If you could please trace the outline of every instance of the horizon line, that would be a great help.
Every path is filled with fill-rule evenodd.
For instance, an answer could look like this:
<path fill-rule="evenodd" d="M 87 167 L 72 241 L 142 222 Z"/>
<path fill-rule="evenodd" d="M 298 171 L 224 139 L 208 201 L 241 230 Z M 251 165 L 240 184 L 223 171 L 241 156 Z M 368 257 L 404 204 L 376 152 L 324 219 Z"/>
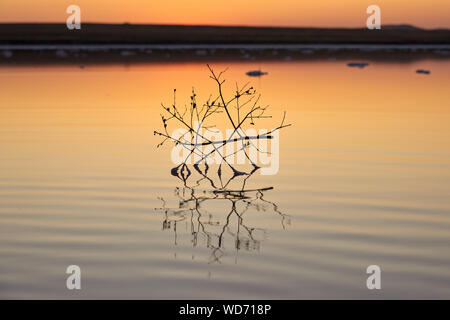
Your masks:
<path fill-rule="evenodd" d="M 342 26 L 294 26 L 272 25 L 255 25 L 233 24 L 201 24 L 155 23 L 141 23 L 119 22 L 95 22 L 90 21 L 86 22 L 82 22 L 81 25 L 111 25 L 118 26 L 122 25 L 135 26 L 168 26 L 191 27 L 231 27 L 240 28 L 266 28 L 289 29 L 366 29 L 367 27 L 363 25 L 361 26 L 348 27 Z M 399 27 L 431 31 L 436 30 L 450 30 L 450 27 L 441 27 L 429 28 L 417 26 L 413 24 L 403 23 L 399 23 L 397 24 L 388 24 L 380 26 L 382 31 L 384 26 L 384 28 Z M 57 25 L 61 24 L 65 26 L 66 22 L 56 22 L 52 21 L 46 22 L 35 22 L 31 21 L 21 22 L 4 22 L 0 21 L 0 25 L 4 25 L 8 24 L 12 25 L 17 24 L 35 24 L 39 25 L 52 24 Z"/>

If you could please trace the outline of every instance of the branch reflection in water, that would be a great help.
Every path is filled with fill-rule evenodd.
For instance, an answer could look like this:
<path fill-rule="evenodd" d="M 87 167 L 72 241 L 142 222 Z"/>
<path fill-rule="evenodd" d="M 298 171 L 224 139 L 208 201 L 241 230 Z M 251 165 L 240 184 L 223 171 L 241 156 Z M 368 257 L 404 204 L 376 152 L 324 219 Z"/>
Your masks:
<path fill-rule="evenodd" d="M 172 170 L 172 174 L 183 182 L 183 186 L 175 188 L 174 195 L 179 205 L 172 207 L 167 205 L 168 201 L 160 196 L 162 206 L 154 210 L 163 213 L 162 230 L 171 230 L 174 234 L 174 245 L 178 245 L 178 234 L 177 225 L 182 222 L 187 223 L 193 248 L 202 245 L 211 250 L 210 263 L 220 263 L 222 257 L 227 254 L 226 243 L 234 243 L 234 249 L 236 253 L 240 250 L 253 251 L 259 251 L 261 243 L 267 237 L 267 229 L 250 226 L 246 220 L 249 215 L 262 212 L 268 212 L 279 216 L 282 228 L 286 229 L 290 224 L 290 216 L 281 212 L 276 203 L 265 198 L 266 194 L 272 191 L 274 187 L 246 188 L 248 181 L 260 168 L 256 168 L 244 175 L 235 173 L 226 179 L 220 166 L 215 173 L 206 165 L 193 165 L 190 170 L 188 165 L 182 165 Z M 207 185 L 209 189 L 204 189 L 202 185 Z M 231 188 L 231 184 L 239 186 Z"/>

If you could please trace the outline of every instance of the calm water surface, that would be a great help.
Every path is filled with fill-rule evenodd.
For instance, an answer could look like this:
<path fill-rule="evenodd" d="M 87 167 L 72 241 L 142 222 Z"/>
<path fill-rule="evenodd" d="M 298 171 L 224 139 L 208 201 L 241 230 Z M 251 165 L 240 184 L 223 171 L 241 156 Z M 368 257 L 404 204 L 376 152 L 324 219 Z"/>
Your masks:
<path fill-rule="evenodd" d="M 234 82 L 251 82 L 262 94 L 263 103 L 269 104 L 276 119 L 285 109 L 293 126 L 281 132 L 280 172 L 274 176 L 253 175 L 248 181 L 248 188 L 274 187 L 235 202 L 228 199 L 206 199 L 198 209 L 180 181 L 171 175 L 170 148 L 155 148 L 160 139 L 152 134 L 160 125 L 160 102 L 171 104 L 173 88 L 177 88 L 179 101 L 188 103 L 191 89 L 195 85 L 199 100 L 205 100 L 215 88 L 203 63 L 183 63 L 101 66 L 56 66 L 0 67 L 0 298 L 289 298 L 450 298 L 450 62 L 424 61 L 410 64 L 372 63 L 365 69 L 348 68 L 344 61 L 324 62 L 215 63 L 216 70 L 227 68 L 228 89 L 234 89 Z M 66 267 L 71 264 L 80 265 L 82 272 L 82 291 L 66 290 Z M 380 265 L 382 272 L 382 290 L 366 289 L 366 267 L 373 264 Z M 261 67 L 270 74 L 261 78 L 248 78 L 244 72 Z M 207 184 L 195 189 L 199 196 L 211 197 Z M 429 76 L 414 73 L 420 68 L 432 70 Z"/>

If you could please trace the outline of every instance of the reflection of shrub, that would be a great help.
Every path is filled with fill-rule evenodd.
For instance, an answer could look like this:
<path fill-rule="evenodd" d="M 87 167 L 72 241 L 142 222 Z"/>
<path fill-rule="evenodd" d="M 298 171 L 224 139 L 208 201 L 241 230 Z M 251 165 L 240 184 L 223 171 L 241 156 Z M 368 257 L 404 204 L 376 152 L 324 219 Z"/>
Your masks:
<path fill-rule="evenodd" d="M 276 203 L 265 199 L 266 192 L 272 191 L 273 187 L 250 189 L 245 187 L 247 181 L 253 174 L 255 170 L 243 176 L 234 176 L 230 180 L 238 180 L 241 186 L 233 190 L 227 189 L 228 183 L 217 187 L 207 175 L 207 172 L 201 172 L 198 180 L 192 175 L 194 181 L 189 185 L 186 178 L 184 187 L 175 189 L 175 206 L 170 206 L 162 196 L 158 199 L 163 203 L 161 207 L 155 209 L 164 214 L 162 225 L 162 230 L 171 230 L 174 234 L 174 241 L 176 246 L 179 232 L 187 232 L 190 236 L 190 242 L 194 248 L 203 245 L 211 250 L 210 263 L 219 262 L 222 256 L 226 254 L 226 248 L 230 249 L 232 244 L 236 250 L 254 251 L 260 249 L 261 244 L 267 237 L 266 229 L 254 226 L 249 216 L 253 213 L 261 213 L 274 214 L 279 216 L 281 225 L 285 230 L 290 223 L 290 216 L 281 212 Z M 214 189 L 209 191 L 200 190 L 201 180 L 208 180 Z M 210 211 L 211 204 L 216 205 L 226 205 L 212 211 Z"/>

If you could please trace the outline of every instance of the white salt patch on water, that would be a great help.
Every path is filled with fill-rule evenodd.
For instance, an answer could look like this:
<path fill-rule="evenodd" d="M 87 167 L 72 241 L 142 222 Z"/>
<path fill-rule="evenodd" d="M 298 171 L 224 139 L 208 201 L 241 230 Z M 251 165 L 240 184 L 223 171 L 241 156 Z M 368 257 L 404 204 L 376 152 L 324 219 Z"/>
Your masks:
<path fill-rule="evenodd" d="M 66 51 L 62 50 L 58 50 L 55 52 L 56 56 L 57 56 L 61 58 L 65 58 L 69 56 L 68 55 Z"/>
<path fill-rule="evenodd" d="M 205 50 L 196 50 L 195 54 L 199 56 L 203 56 L 207 55 L 207 51 Z"/>
<path fill-rule="evenodd" d="M 3 57 L 7 58 L 11 58 L 13 56 L 13 52 L 8 50 L 4 50 L 2 53 Z"/>
<path fill-rule="evenodd" d="M 120 55 L 121 54 L 123 56 L 131 56 L 135 55 L 135 52 L 124 50 L 126 51 L 121 51 Z"/>

